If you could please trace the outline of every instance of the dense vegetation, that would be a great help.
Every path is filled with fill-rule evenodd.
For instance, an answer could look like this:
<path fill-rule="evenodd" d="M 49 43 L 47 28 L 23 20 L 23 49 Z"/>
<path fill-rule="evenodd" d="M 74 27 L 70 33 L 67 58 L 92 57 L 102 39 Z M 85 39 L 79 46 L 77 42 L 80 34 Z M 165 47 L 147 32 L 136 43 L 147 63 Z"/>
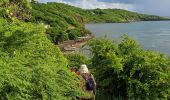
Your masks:
<path fill-rule="evenodd" d="M 148 100 L 157 99 L 155 100 L 162 99 L 166 100 L 170 99 L 170 57 L 166 56 L 166 55 L 155 52 L 142 49 L 134 40 L 126 36 L 124 36 L 124 37 L 120 43 L 116 42 L 113 42 L 107 39 L 95 39 L 89 43 L 90 48 L 92 52 L 92 67 L 94 71 L 95 69 L 95 75 L 97 80 L 98 88 L 97 100 L 113 100 L 117 98 L 117 99 Z"/>
<path fill-rule="evenodd" d="M 116 9 L 99 9 L 87 10 L 75 7 L 60 3 L 56 3 L 52 2 L 53 3 L 42 4 L 44 3 L 32 3 L 32 18 L 31 20 L 32 22 L 43 23 L 47 26 L 47 32 L 46 32 L 50 40 L 56 44 L 65 40 L 71 39 L 75 39 L 80 36 L 84 36 L 85 34 L 89 34 L 90 32 L 85 29 L 84 26 L 85 23 L 103 23 L 122 22 L 142 21 L 153 20 L 165 20 L 167 19 L 162 17 L 149 15 L 140 14 L 124 10 Z"/>
<path fill-rule="evenodd" d="M 83 97 L 86 96 L 90 96 L 91 94 L 86 93 L 79 87 L 80 79 L 70 72 L 67 67 L 67 61 L 59 49 L 59 48 L 52 44 L 46 36 L 44 26 L 31 23 L 27 23 L 17 20 L 13 22 L 8 22 L 7 20 L 0 18 L 0 100 L 19 100 L 23 99 L 32 100 L 38 99 L 39 100 L 48 100 L 46 99 L 55 100 L 64 100 L 74 98 L 77 96 Z"/>
<path fill-rule="evenodd" d="M 32 6 L 33 7 L 32 12 L 32 16 L 33 16 L 31 20 L 32 22 L 36 22 L 45 24 L 48 27 L 46 32 L 49 38 L 53 43 L 57 44 L 65 40 L 72 39 L 70 40 L 75 39 L 86 34 L 90 34 L 90 32 L 86 30 L 84 26 L 83 25 L 83 20 L 82 16 L 81 16 L 77 13 L 73 12 L 70 8 L 67 8 L 67 5 L 55 3 L 42 4 L 40 3 L 33 3 Z"/>
<path fill-rule="evenodd" d="M 67 53 L 69 54 L 65 54 L 66 59 L 67 57 L 68 62 L 68 66 L 73 67 L 75 67 L 79 69 L 80 65 L 85 64 L 89 64 L 90 62 L 88 58 L 82 54 L 78 53 Z"/>
<path fill-rule="evenodd" d="M 10 18 L 12 20 L 18 19 L 27 20 L 31 17 L 30 14 L 31 10 L 31 6 L 29 2 L 26 0 L 1 0 L 0 3 L 0 16 L 2 16 L 6 18 Z"/>

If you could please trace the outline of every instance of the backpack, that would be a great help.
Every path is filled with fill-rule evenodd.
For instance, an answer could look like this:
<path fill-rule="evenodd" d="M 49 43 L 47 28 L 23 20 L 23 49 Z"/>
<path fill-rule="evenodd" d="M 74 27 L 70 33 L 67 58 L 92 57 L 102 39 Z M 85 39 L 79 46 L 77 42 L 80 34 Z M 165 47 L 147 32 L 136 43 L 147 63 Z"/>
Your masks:
<path fill-rule="evenodd" d="M 86 88 L 88 91 L 92 91 L 94 88 L 94 81 L 92 77 L 90 76 L 86 81 Z"/>

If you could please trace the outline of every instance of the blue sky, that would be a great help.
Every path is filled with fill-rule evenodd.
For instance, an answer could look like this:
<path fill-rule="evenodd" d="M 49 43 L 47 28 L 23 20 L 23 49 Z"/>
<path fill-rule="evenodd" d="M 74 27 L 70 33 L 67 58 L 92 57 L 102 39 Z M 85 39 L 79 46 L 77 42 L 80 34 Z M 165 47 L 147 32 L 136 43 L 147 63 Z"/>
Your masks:
<path fill-rule="evenodd" d="M 75 6 L 80 7 L 86 9 L 103 8 L 103 9 L 106 8 L 116 8 L 128 10 L 137 12 L 141 13 L 157 15 L 164 16 L 170 16 L 170 0 L 38 0 L 36 1 L 43 2 L 56 2 L 65 3 Z"/>

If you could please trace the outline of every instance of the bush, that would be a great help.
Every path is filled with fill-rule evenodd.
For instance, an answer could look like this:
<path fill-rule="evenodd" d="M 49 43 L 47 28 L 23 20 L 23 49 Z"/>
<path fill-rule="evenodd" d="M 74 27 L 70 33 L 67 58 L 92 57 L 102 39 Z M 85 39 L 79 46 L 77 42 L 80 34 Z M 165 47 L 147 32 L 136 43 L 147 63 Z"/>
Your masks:
<path fill-rule="evenodd" d="M 5 37 L 0 41 L 0 43 L 3 42 L 3 44 L 0 48 L 0 100 L 9 99 L 9 100 L 22 99 L 33 100 L 38 99 L 63 100 L 70 99 L 75 97 L 84 95 L 84 92 L 78 87 L 79 79 L 74 76 L 69 71 L 66 66 L 67 66 L 67 61 L 62 54 L 59 49 L 59 48 L 54 45 L 46 38 L 45 31 L 43 27 L 35 24 L 30 23 L 26 23 L 20 22 L 10 23 L 6 26 L 4 26 L 4 21 L 0 19 L 1 23 L 0 24 L 0 30 L 2 26 L 3 27 L 0 33 L 0 35 L 4 34 Z"/>
<path fill-rule="evenodd" d="M 64 41 L 69 39 L 68 34 L 69 33 L 64 32 L 57 28 L 51 28 L 47 29 L 47 30 L 46 34 L 47 32 L 47 36 L 53 43 L 57 44 Z"/>
<path fill-rule="evenodd" d="M 82 54 L 76 53 L 72 53 L 68 54 L 65 54 L 66 59 L 67 57 L 68 62 L 68 66 L 71 67 L 75 67 L 79 69 L 80 65 L 84 64 L 88 64 L 89 62 L 88 63 L 89 59 L 87 57 Z"/>
<path fill-rule="evenodd" d="M 113 99 L 117 98 L 122 99 L 141 99 L 139 100 L 148 99 L 161 99 L 168 99 L 170 96 L 170 80 L 169 76 L 170 68 L 170 61 L 167 56 L 152 51 L 144 50 L 132 39 L 126 36 L 124 36 L 124 37 L 120 43 L 113 42 L 107 39 L 96 39 L 90 42 L 89 45 L 93 54 L 92 62 L 94 70 L 95 69 L 96 70 L 95 75 L 97 79 L 98 87 L 99 91 L 98 96 L 102 95 L 99 93 L 106 93 L 108 98 Z M 102 97 L 98 97 L 97 99 L 101 98 Z"/>
<path fill-rule="evenodd" d="M 68 32 L 68 36 L 70 40 L 74 40 L 81 36 L 80 30 L 79 32 L 78 29 L 73 29 L 66 31 Z"/>

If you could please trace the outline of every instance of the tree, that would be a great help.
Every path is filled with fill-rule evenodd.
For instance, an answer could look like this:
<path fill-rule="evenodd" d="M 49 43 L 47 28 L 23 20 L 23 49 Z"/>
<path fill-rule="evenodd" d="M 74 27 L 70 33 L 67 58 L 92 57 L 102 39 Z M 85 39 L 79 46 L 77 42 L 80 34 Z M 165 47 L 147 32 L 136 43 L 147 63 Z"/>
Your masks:
<path fill-rule="evenodd" d="M 169 66 L 170 61 L 166 55 L 152 51 L 148 51 L 143 49 L 132 39 L 125 35 L 120 43 L 109 41 L 111 40 L 105 39 L 98 39 L 92 40 L 89 44 L 89 46 L 93 54 L 92 61 L 93 68 L 95 71 L 95 75 L 97 80 L 99 92 L 98 96 L 101 93 L 105 94 L 105 99 L 108 97 L 112 100 L 116 98 L 121 99 L 130 99 L 141 100 L 150 99 L 150 100 L 154 98 L 155 99 L 169 99 L 170 97 L 170 74 L 169 76 L 170 70 L 170 64 Z"/>

